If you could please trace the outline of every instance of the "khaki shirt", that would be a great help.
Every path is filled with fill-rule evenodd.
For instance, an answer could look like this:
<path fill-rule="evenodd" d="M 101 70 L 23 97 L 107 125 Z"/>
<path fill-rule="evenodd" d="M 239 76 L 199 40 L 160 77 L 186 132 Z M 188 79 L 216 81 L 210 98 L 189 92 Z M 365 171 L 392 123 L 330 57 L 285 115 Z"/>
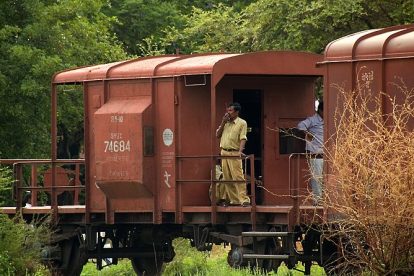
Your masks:
<path fill-rule="evenodd" d="M 224 126 L 220 142 L 220 148 L 224 149 L 228 149 L 239 150 L 240 146 L 240 141 L 243 140 L 247 140 L 247 135 L 246 137 L 247 129 L 247 122 L 239 117 L 237 117 L 234 121 L 230 122 L 227 122 Z"/>

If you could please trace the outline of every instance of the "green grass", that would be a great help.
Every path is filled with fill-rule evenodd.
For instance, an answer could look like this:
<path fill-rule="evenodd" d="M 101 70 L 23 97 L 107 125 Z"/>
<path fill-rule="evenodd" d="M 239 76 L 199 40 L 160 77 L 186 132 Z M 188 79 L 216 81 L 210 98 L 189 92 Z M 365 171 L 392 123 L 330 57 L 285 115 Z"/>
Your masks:
<path fill-rule="evenodd" d="M 305 274 L 295 270 L 290 270 L 283 264 L 279 267 L 277 272 L 273 272 L 265 274 L 260 271 L 248 269 L 249 268 L 239 269 L 233 269 L 228 266 L 225 260 L 214 260 L 216 261 L 207 260 L 205 267 L 195 267 L 192 261 L 187 261 L 182 264 L 181 269 L 168 269 L 169 264 L 165 265 L 163 275 L 185 276 L 195 275 L 198 276 L 218 276 L 222 275 L 231 276 L 260 276 L 264 275 L 273 276 L 300 276 Z M 104 276 L 108 275 L 126 276 L 135 275 L 129 260 L 125 259 L 120 261 L 118 265 L 109 266 L 104 268 L 99 272 L 96 268 L 96 264 L 90 262 L 84 266 L 83 270 L 81 275 L 85 276 L 100 275 Z M 326 276 L 324 269 L 314 264 L 311 269 L 311 276 Z M 298 264 L 296 268 L 303 271 L 304 269 L 303 265 Z"/>
<path fill-rule="evenodd" d="M 96 264 L 90 261 L 83 268 L 81 275 L 84 276 L 93 276 L 97 275 L 106 276 L 114 275 L 121 276 L 132 276 L 136 275 L 129 260 L 127 259 L 122 259 L 117 265 L 113 265 L 106 267 L 104 267 L 101 271 L 97 270 L 96 265 Z"/>

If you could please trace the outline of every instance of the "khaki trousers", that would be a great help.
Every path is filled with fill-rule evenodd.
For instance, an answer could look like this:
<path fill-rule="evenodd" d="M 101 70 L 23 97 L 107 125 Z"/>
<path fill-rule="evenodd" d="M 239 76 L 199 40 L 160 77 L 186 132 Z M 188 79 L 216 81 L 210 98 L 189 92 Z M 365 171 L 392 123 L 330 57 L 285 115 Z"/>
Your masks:
<path fill-rule="evenodd" d="M 227 182 L 222 184 L 218 188 L 219 198 L 227 200 L 232 204 L 236 205 L 241 204 L 245 202 L 250 203 L 250 199 L 247 195 L 246 183 L 241 183 Z M 245 181 L 242 165 L 242 159 L 222 159 L 223 181 L 229 180 L 240 181 Z M 239 153 L 236 151 L 232 152 L 221 150 L 221 156 L 239 156 Z"/>

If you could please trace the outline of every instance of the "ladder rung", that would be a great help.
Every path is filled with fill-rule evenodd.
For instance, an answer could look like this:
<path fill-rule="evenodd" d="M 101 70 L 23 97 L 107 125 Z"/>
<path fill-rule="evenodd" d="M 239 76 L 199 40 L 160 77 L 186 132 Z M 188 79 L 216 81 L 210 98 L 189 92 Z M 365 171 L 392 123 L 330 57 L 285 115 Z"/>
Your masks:
<path fill-rule="evenodd" d="M 247 237 L 286 237 L 288 236 L 288 232 L 255 232 L 251 231 L 253 232 L 242 232 L 242 236 Z"/>
<path fill-rule="evenodd" d="M 254 254 L 243 254 L 243 258 L 250 259 L 272 259 L 285 260 L 289 259 L 289 255 L 272 255 Z"/>

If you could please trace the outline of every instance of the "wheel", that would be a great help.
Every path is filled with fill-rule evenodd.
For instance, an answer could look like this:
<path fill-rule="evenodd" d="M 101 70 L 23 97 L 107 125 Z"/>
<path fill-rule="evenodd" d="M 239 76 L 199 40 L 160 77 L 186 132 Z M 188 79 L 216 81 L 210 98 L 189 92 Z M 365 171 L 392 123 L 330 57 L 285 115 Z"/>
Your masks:
<path fill-rule="evenodd" d="M 82 256 L 81 249 L 78 241 L 74 241 L 71 252 L 68 268 L 65 270 L 64 275 L 73 276 L 79 276 L 81 273 L 83 269 L 83 265 L 85 264 L 85 260 Z"/>
<path fill-rule="evenodd" d="M 163 261 L 159 259 L 156 259 L 155 256 L 154 257 L 136 258 L 131 259 L 131 263 L 134 270 L 137 275 L 142 276 L 154 276 L 161 275 L 162 269 Z"/>
<path fill-rule="evenodd" d="M 64 256 L 65 261 L 61 261 L 49 263 L 52 274 L 58 276 L 62 275 L 67 276 L 79 276 L 83 270 L 83 266 L 88 260 L 85 258 L 79 243 L 80 242 L 74 239 L 72 240 L 68 240 L 59 245 L 65 253 L 66 250 L 67 254 L 65 258 Z"/>
<path fill-rule="evenodd" d="M 279 240 L 277 238 L 273 238 L 271 242 L 266 242 L 265 253 L 265 255 L 281 255 L 283 250 Z M 277 271 L 277 270 L 280 265 L 282 261 L 281 260 L 273 259 L 265 259 L 262 266 L 265 271 L 266 272 Z"/>
<path fill-rule="evenodd" d="M 296 266 L 296 259 L 292 258 L 290 258 L 286 261 L 285 262 L 285 263 L 289 270 L 295 268 Z"/>
<path fill-rule="evenodd" d="M 243 264 L 244 263 L 243 256 L 243 247 L 236 246 L 232 246 L 231 250 L 228 252 L 227 261 L 230 267 L 235 268 L 240 268 Z"/>

